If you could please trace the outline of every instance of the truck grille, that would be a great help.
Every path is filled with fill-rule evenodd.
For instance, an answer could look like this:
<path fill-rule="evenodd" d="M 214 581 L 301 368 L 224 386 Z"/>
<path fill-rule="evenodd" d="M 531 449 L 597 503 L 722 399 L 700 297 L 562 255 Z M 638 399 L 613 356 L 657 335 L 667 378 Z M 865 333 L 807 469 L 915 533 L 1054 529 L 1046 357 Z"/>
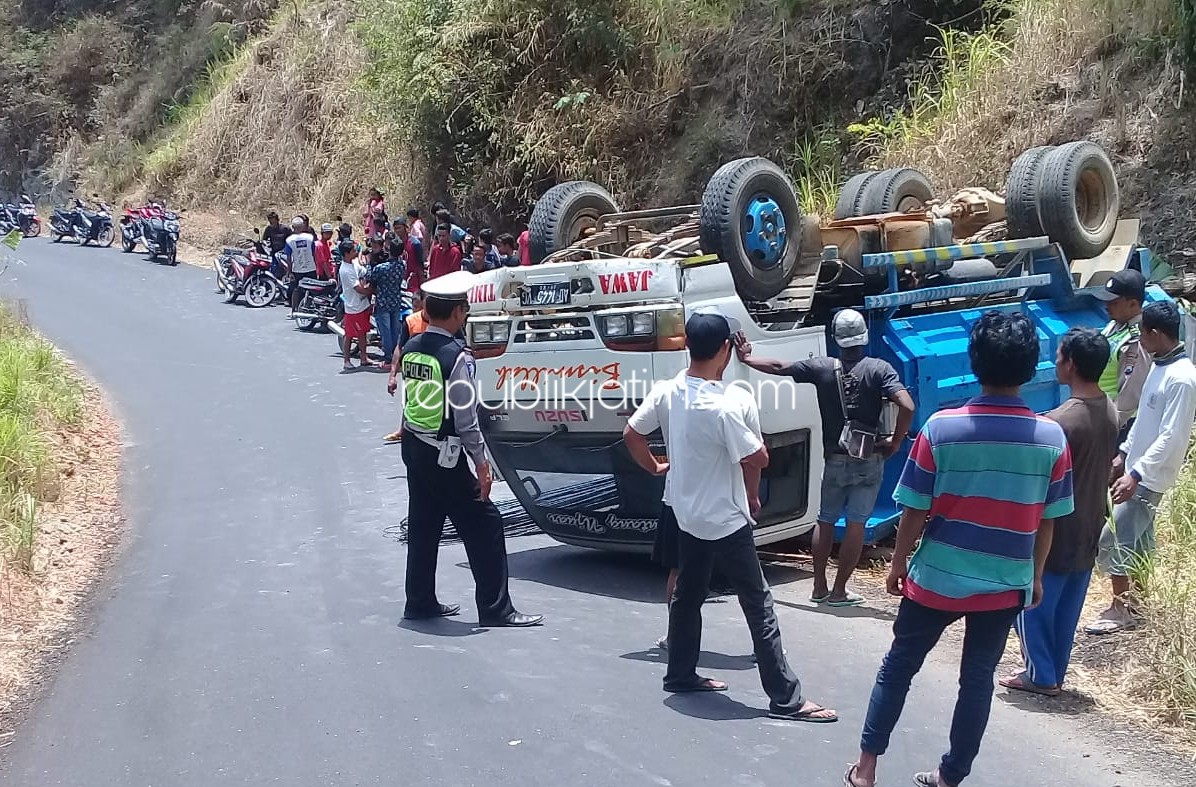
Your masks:
<path fill-rule="evenodd" d="M 513 343 L 521 344 L 562 341 L 592 340 L 596 338 L 596 333 L 592 325 L 590 317 L 586 315 L 561 315 L 552 317 L 518 318 Z"/>

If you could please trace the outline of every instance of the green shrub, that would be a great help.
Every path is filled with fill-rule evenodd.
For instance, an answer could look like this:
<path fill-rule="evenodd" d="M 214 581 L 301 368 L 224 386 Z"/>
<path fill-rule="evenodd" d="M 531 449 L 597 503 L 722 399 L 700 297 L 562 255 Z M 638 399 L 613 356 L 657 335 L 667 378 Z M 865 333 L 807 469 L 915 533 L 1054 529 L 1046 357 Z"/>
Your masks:
<path fill-rule="evenodd" d="M 37 503 L 53 496 L 56 485 L 52 438 L 58 428 L 77 423 L 81 416 L 82 390 L 80 382 L 47 342 L 35 335 L 6 308 L 0 310 L 0 568 L 7 566 L 23 571 L 32 571 Z"/>

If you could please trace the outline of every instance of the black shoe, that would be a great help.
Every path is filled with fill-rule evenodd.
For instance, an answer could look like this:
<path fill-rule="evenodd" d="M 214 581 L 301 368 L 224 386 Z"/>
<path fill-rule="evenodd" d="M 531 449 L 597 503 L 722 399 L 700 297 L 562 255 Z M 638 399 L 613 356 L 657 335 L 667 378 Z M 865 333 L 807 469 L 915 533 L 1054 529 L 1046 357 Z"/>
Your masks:
<path fill-rule="evenodd" d="M 408 620 L 419 620 L 453 616 L 459 614 L 460 610 L 460 605 L 452 605 L 440 604 L 438 610 L 421 611 L 405 610 L 403 617 Z"/>
<path fill-rule="evenodd" d="M 543 615 L 529 615 L 517 612 L 512 612 L 503 618 L 493 621 L 480 621 L 479 625 L 483 627 L 529 627 L 541 625 L 544 619 Z"/>

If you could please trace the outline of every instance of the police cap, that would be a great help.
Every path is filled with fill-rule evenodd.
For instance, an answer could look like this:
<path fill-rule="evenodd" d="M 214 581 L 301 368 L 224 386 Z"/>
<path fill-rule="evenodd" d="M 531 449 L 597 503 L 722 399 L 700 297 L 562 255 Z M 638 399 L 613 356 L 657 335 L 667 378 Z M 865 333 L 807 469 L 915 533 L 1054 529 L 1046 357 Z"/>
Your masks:
<path fill-rule="evenodd" d="M 425 296 L 451 302 L 456 301 L 467 302 L 469 293 L 474 285 L 474 274 L 464 271 L 455 271 L 425 282 L 421 288 Z"/>

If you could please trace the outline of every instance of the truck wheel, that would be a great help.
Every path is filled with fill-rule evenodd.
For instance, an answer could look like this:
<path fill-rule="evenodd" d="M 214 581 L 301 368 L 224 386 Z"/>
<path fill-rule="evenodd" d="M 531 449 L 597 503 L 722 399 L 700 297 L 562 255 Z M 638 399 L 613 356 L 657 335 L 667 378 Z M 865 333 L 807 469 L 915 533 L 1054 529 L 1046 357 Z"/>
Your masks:
<path fill-rule="evenodd" d="M 1041 172 L 1043 159 L 1050 151 L 1054 150 L 1054 146 L 1042 146 L 1029 149 L 1020 155 L 1013 163 L 1006 186 L 1006 216 L 1009 238 L 1018 238 L 1037 237 L 1044 234 L 1039 215 L 1038 195 L 1039 191 L 1039 176 Z"/>
<path fill-rule="evenodd" d="M 529 222 L 529 250 L 532 264 L 540 264 L 547 256 L 568 246 L 582 237 L 585 231 L 595 227 L 600 216 L 620 211 L 611 194 L 602 187 L 587 181 L 572 181 L 557 185 L 547 191 L 536 204 Z"/>
<path fill-rule="evenodd" d="M 750 300 L 763 301 L 775 297 L 790 283 L 800 257 L 803 227 L 802 216 L 793 185 L 779 167 L 766 159 L 757 157 L 739 159 L 723 165 L 710 180 L 703 195 L 700 214 L 700 245 L 703 253 L 716 255 L 729 264 L 739 295 Z"/>
<path fill-rule="evenodd" d="M 881 171 L 868 171 L 853 176 L 846 182 L 841 191 L 834 212 L 834 219 L 839 220 L 864 215 L 860 211 L 860 203 L 864 190 L 870 182 L 880 175 Z"/>
<path fill-rule="evenodd" d="M 890 213 L 902 213 L 919 210 L 934 197 L 932 187 L 926 176 L 919 171 L 911 168 L 897 168 L 883 171 L 869 181 L 860 195 L 858 205 L 859 215 L 876 215 Z"/>
<path fill-rule="evenodd" d="M 1115 233 L 1119 211 L 1119 190 L 1112 164 L 1104 150 L 1092 142 L 1072 142 L 1059 147 L 1045 155 L 1039 179 L 1038 206 L 1043 229 L 1050 238 L 1060 244 L 1070 259 L 1086 259 L 1098 256 L 1108 247 Z"/>

